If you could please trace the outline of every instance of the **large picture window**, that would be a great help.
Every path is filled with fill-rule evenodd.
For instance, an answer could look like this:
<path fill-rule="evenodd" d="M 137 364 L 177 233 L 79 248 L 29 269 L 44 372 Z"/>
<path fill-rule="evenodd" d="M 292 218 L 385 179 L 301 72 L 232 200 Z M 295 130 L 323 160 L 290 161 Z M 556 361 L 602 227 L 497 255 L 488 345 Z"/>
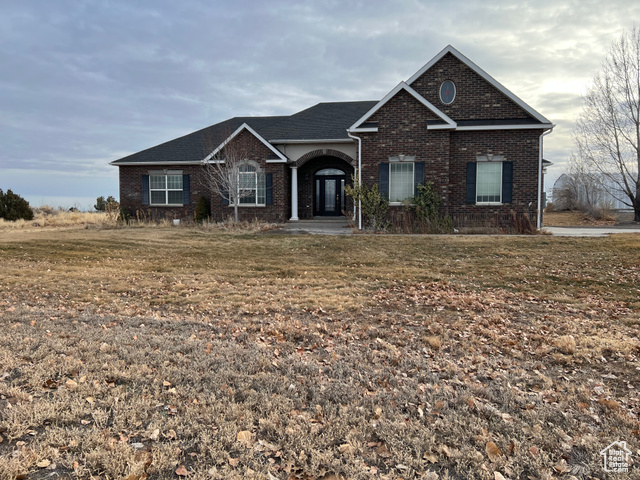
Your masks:
<path fill-rule="evenodd" d="M 151 205 L 183 205 L 183 174 L 163 174 L 161 175 L 149 175 L 149 186 Z"/>
<path fill-rule="evenodd" d="M 262 206 L 266 204 L 266 194 L 265 177 L 264 173 L 258 171 L 255 166 L 248 164 L 244 164 L 239 167 L 239 178 L 238 182 L 239 186 L 239 205 L 256 206 Z"/>
<path fill-rule="evenodd" d="M 502 176 L 503 166 L 502 162 L 477 162 L 476 194 L 476 203 L 500 203 L 502 200 Z"/>
<path fill-rule="evenodd" d="M 389 163 L 389 201 L 392 203 L 400 203 L 414 196 L 414 162 L 395 162 L 393 163 Z"/>

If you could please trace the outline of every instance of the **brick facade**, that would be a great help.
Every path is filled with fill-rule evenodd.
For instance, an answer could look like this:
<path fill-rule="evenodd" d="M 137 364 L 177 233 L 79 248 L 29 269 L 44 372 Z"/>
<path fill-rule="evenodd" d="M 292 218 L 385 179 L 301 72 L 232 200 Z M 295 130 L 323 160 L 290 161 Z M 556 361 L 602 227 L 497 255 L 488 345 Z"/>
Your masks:
<path fill-rule="evenodd" d="M 147 166 L 119 166 L 120 199 L 121 209 L 133 218 L 156 220 L 169 219 L 193 220 L 197 203 L 201 196 L 208 196 L 208 191 L 198 180 L 202 174 L 202 167 L 198 165 L 166 165 L 158 166 L 151 165 Z M 189 174 L 191 179 L 190 198 L 190 204 L 179 207 L 142 205 L 142 175 L 148 175 L 150 171 L 156 172 L 165 170 L 170 171 L 180 171 L 184 174 Z"/>
<path fill-rule="evenodd" d="M 411 85 L 418 93 L 444 113 L 455 121 L 462 120 L 488 120 L 521 119 L 532 117 L 503 93 L 490 84 L 472 69 L 449 52 L 422 75 L 414 81 Z M 456 86 L 456 93 L 455 100 L 449 105 L 441 103 L 439 93 L 440 87 L 445 80 L 452 80 Z"/>
<path fill-rule="evenodd" d="M 401 90 L 366 121 L 377 123 L 378 132 L 358 133 L 362 140 L 363 181 L 370 186 L 379 182 L 379 163 L 389 161 L 389 157 L 400 155 L 415 156 L 415 162 L 425 162 L 425 182 L 433 182 L 443 199 L 442 213 L 451 215 L 455 218 L 496 215 L 508 216 L 512 212 L 527 214 L 533 219 L 537 211 L 539 154 L 539 139 L 544 129 L 483 130 L 463 131 L 429 129 L 427 122 L 439 118 L 405 90 Z M 447 54 L 410 85 L 431 103 L 455 121 L 470 120 L 522 120 L 531 117 L 527 112 L 451 54 Z M 468 162 L 477 162 L 477 157 L 488 154 L 503 156 L 504 161 L 513 162 L 513 202 L 500 205 L 478 205 L 466 203 L 466 168 Z M 458 88 L 454 102 L 448 106 L 439 101 L 439 87 L 446 80 L 453 80 Z"/>
<path fill-rule="evenodd" d="M 448 128 L 434 111 L 402 87 L 367 120 L 368 128 L 376 124 L 377 131 L 359 131 L 363 182 L 368 185 L 379 184 L 379 165 L 398 155 L 413 156 L 416 162 L 424 162 L 424 182 L 433 182 L 443 201 L 442 212 L 456 218 L 497 215 L 526 214 L 533 220 L 537 214 L 540 136 L 551 124 L 518 100 L 510 97 L 485 78 L 454 49 L 443 50 L 438 60 L 410 83 L 411 88 L 457 124 L 456 128 Z M 328 149 L 321 143 L 314 145 L 311 139 L 307 145 L 313 149 L 292 163 L 266 162 L 275 158 L 275 152 L 246 128 L 234 138 L 228 148 L 238 148 L 247 153 L 242 157 L 257 163 L 273 180 L 273 204 L 260 207 L 239 206 L 240 220 L 260 219 L 282 223 L 291 217 L 291 167 L 298 167 L 298 218 L 308 219 L 314 216 L 315 173 L 322 168 L 336 168 L 345 172 L 349 183 L 358 160 L 342 152 Z M 193 219 L 196 204 L 201 195 L 209 196 L 213 220 L 223 220 L 233 215 L 233 207 L 224 205 L 219 195 L 212 195 L 202 183 L 202 165 L 169 165 L 155 166 L 145 157 L 150 166 L 130 166 L 120 163 L 121 205 L 132 213 L 144 211 L 147 217 Z M 512 202 L 495 205 L 478 205 L 467 202 L 467 164 L 491 154 L 506 162 L 503 172 L 510 172 L 512 164 L 513 181 L 503 184 L 503 188 L 512 187 Z M 181 170 L 191 178 L 190 204 L 183 207 L 151 207 L 142 205 L 141 176 L 162 169 Z M 447 105 L 440 101 L 440 87 L 448 79 L 456 84 L 456 94 L 453 103 Z M 326 115 L 313 119 L 310 138 L 316 138 L 312 132 L 331 120 Z M 342 212 L 352 213 L 354 204 L 347 197 Z M 285 138 L 294 129 L 274 138 Z M 280 145 L 281 151 L 286 152 L 286 146 Z M 349 127 L 345 122 L 344 136 Z M 512 128 L 514 124 L 526 128 Z M 397 211 L 403 207 L 391 207 Z"/>

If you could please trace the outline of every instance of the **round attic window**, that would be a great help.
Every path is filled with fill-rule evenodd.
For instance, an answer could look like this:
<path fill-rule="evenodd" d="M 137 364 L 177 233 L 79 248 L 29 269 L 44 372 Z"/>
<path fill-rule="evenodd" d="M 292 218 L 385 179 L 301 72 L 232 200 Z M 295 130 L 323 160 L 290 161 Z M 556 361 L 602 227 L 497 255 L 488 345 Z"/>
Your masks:
<path fill-rule="evenodd" d="M 448 81 L 443 82 L 440 88 L 440 98 L 441 102 L 447 105 L 451 104 L 454 100 L 456 95 L 456 89 L 455 84 L 450 80 L 446 80 Z"/>

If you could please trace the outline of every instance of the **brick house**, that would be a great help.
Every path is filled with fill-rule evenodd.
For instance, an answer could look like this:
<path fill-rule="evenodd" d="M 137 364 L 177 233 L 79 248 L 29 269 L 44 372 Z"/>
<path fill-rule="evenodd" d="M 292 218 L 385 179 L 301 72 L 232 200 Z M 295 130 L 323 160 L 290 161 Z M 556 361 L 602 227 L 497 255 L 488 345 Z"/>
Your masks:
<path fill-rule="evenodd" d="M 392 209 L 401 208 L 420 183 L 433 182 L 443 200 L 443 212 L 452 216 L 456 224 L 474 216 L 528 214 L 540 224 L 543 166 L 542 153 L 543 135 L 554 129 L 552 123 L 526 104 L 453 47 L 448 46 L 405 82 L 401 82 L 380 101 L 322 103 L 289 116 L 259 117 L 237 117 L 112 162 L 119 168 L 121 206 L 132 212 L 141 210 L 154 217 L 193 218 L 195 205 L 202 195 L 210 200 L 212 216 L 221 220 L 233 212 L 224 197 L 211 193 L 202 178 L 203 164 L 213 153 L 237 142 L 250 146 L 242 181 L 252 190 L 238 202 L 241 218 L 280 221 L 357 214 L 357 208 L 344 193 L 344 186 L 353 178 L 366 184 L 378 184 L 381 192 L 389 198 Z"/>

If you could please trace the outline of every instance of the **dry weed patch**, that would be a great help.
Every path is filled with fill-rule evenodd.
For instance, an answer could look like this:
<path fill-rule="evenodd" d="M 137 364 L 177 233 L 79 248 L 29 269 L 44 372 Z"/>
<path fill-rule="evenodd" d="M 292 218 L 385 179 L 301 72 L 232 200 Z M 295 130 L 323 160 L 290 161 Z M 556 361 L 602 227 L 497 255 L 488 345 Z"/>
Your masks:
<path fill-rule="evenodd" d="M 640 426 L 639 304 L 640 242 L 631 236 L 607 239 L 331 237 L 211 233 L 205 229 L 139 228 L 135 229 L 0 233 L 0 478 L 106 478 L 145 479 L 206 478 L 307 479 L 604 478 L 599 451 L 615 440 L 625 440 L 636 456 Z"/>

